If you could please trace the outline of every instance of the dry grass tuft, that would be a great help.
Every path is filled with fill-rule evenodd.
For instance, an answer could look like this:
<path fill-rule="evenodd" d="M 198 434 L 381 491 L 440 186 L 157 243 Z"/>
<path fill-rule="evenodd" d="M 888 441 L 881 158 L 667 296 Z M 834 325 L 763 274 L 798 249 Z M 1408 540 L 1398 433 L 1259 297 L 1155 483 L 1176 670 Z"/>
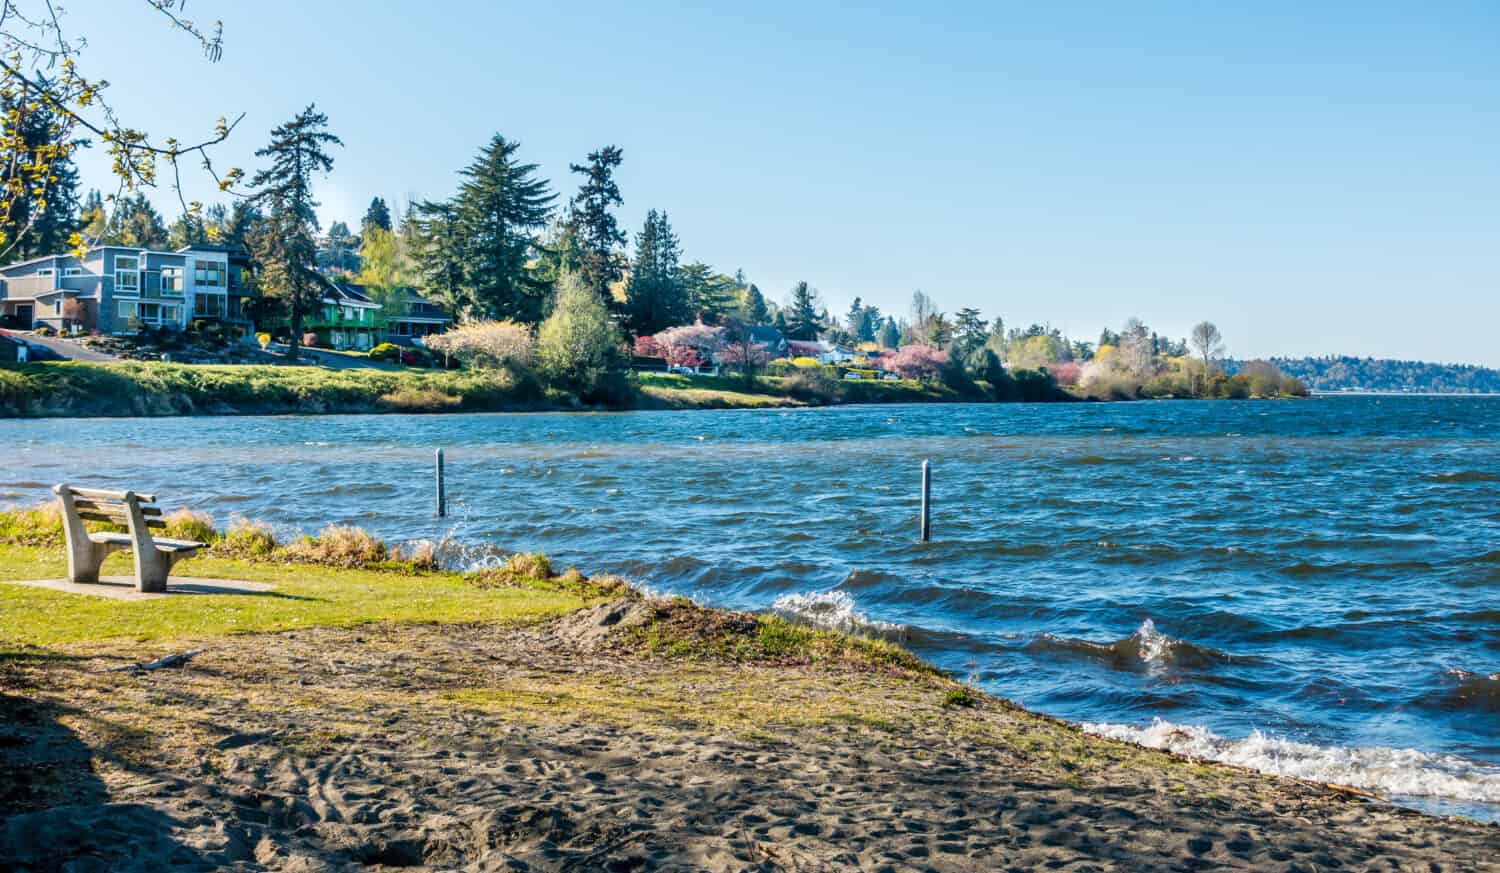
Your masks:
<path fill-rule="evenodd" d="M 436 389 L 404 387 L 398 390 L 381 395 L 377 401 L 380 406 L 391 411 L 410 413 L 431 413 L 451 411 L 462 404 L 463 397 L 450 395 Z"/>
<path fill-rule="evenodd" d="M 61 512 L 56 502 L 47 502 L 31 509 L 22 509 L 0 512 L 0 543 L 34 547 L 61 547 L 64 542 Z"/>
<path fill-rule="evenodd" d="M 437 545 L 429 540 L 421 540 L 398 547 L 392 550 L 392 560 L 409 565 L 411 569 L 421 571 L 433 571 L 439 569 L 439 564 L 437 556 Z"/>
<path fill-rule="evenodd" d="M 358 568 L 387 561 L 388 553 L 385 543 L 359 527 L 343 525 L 329 525 L 320 531 L 316 537 L 305 536 L 283 548 L 282 553 L 292 560 L 348 569 Z"/>
<path fill-rule="evenodd" d="M 218 551 L 237 557 L 253 559 L 268 559 L 277 551 L 277 544 L 271 527 L 264 522 L 252 521 L 240 515 L 232 519 L 229 528 L 215 547 Z"/>
<path fill-rule="evenodd" d="M 168 538 L 195 541 L 212 544 L 221 538 L 214 526 L 212 517 L 204 513 L 197 513 L 183 506 L 162 518 L 166 526 L 162 532 Z"/>

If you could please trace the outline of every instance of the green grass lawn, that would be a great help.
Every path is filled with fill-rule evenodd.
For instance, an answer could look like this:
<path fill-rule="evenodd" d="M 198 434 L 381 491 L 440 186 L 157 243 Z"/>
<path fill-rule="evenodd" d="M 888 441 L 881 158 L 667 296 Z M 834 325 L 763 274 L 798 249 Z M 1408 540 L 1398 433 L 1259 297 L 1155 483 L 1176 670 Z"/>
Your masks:
<path fill-rule="evenodd" d="M 484 589 L 467 583 L 456 573 L 410 575 L 394 572 L 332 569 L 313 565 L 250 562 L 200 557 L 178 564 L 173 575 L 253 581 L 274 584 L 274 592 L 230 595 L 184 595 L 130 602 L 0 583 L 0 652 L 30 646 L 49 648 L 74 643 L 115 638 L 154 640 L 282 630 L 313 626 L 348 626 L 374 622 L 419 623 L 511 623 L 532 621 L 567 612 L 584 605 L 582 597 L 529 587 Z M 67 574 L 62 550 L 0 545 L 0 580 L 60 578 Z M 130 556 L 116 553 L 105 563 L 105 575 L 131 575 Z"/>

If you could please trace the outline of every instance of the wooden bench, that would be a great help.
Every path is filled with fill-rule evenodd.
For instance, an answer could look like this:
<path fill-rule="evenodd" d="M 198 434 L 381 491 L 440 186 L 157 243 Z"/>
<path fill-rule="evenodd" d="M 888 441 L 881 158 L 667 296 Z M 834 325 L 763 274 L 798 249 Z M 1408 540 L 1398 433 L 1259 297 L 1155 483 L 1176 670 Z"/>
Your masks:
<path fill-rule="evenodd" d="M 179 560 L 192 556 L 207 544 L 194 541 L 154 538 L 150 530 L 165 528 L 154 496 L 75 487 L 61 483 L 53 488 L 60 505 L 67 549 L 69 581 L 76 583 L 98 583 L 100 568 L 104 560 L 111 552 L 128 548 L 133 552 L 137 589 L 143 592 L 163 592 L 172 566 Z M 126 526 L 127 532 L 88 532 L 84 521 L 100 521 Z"/>

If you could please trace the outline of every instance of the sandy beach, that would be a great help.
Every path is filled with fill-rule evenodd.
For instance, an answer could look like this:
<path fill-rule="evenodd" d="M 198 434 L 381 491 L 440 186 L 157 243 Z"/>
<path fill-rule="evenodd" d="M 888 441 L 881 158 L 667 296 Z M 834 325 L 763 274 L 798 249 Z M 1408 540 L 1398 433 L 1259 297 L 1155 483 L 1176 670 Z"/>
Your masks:
<path fill-rule="evenodd" d="M 19 870 L 712 870 L 1494 870 L 1500 862 L 1500 827 L 1431 817 L 1327 788 L 1206 764 L 1084 735 L 1076 728 L 976 693 L 898 659 L 768 657 L 749 642 L 754 620 L 677 603 L 616 601 L 532 625 L 389 625 L 313 629 L 147 644 L 118 640 L 19 654 L 0 672 L 0 857 Z M 204 650 L 178 669 L 120 670 L 174 651 Z"/>

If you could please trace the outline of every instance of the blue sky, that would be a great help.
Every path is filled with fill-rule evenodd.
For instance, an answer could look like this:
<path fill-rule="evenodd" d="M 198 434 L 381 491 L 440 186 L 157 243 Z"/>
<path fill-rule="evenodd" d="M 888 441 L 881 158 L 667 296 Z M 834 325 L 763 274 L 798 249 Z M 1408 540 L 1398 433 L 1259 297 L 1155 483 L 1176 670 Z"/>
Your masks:
<path fill-rule="evenodd" d="M 251 168 L 270 128 L 315 101 L 346 144 L 320 190 L 324 218 L 357 224 L 370 198 L 446 197 L 458 170 L 495 131 L 518 141 L 567 197 L 575 187 L 566 164 L 609 142 L 624 148 L 622 223 L 634 233 L 648 207 L 668 210 L 689 258 L 745 273 L 775 300 L 804 278 L 840 313 L 855 295 L 898 313 L 920 287 L 948 311 L 972 305 L 1013 325 L 1044 321 L 1086 340 L 1134 315 L 1166 335 L 1181 336 L 1204 317 L 1219 324 L 1235 356 L 1346 353 L 1500 365 L 1500 112 L 1493 93 L 1500 70 L 1500 9 L 1493 2 L 1254 4 L 1153 3 L 873 3 L 856 12 L 818 3 L 760 2 L 724 12 L 710 4 L 530 3 L 439 0 L 429 3 L 193 0 L 191 15 L 225 22 L 225 59 L 211 66 L 140 2 L 70 0 L 68 27 L 91 37 L 83 72 L 112 80 L 111 97 L 132 123 L 187 140 L 222 114 L 247 116 L 217 161 Z M 87 182 L 107 182 L 102 154 L 84 158 Z M 194 173 L 188 194 L 211 200 L 211 185 Z M 163 189 L 152 196 L 170 216 L 176 198 Z"/>

